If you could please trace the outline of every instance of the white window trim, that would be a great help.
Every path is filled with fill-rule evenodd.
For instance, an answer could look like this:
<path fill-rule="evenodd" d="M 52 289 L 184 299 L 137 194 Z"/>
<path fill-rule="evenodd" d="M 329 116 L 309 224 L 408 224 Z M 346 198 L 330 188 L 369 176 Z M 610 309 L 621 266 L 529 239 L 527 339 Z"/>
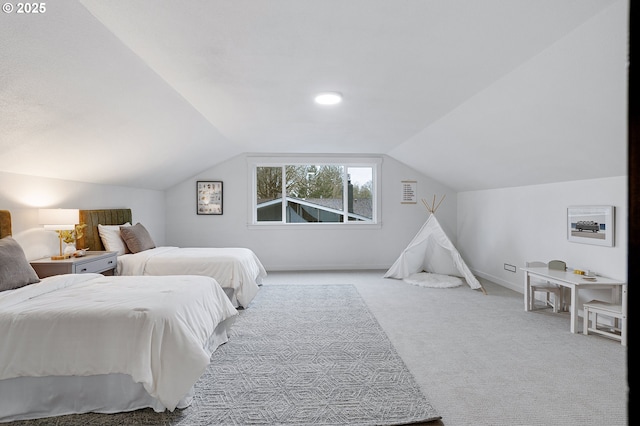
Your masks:
<path fill-rule="evenodd" d="M 248 229 L 292 229 L 292 227 L 300 227 L 307 230 L 314 229 L 325 230 L 329 229 L 366 228 L 381 228 L 381 172 L 383 160 L 381 156 L 343 155 L 317 155 L 311 154 L 302 156 L 295 154 L 275 154 L 271 155 L 250 155 L 246 157 L 247 163 L 249 189 L 248 194 Z M 335 223 L 295 223 L 273 222 L 257 222 L 256 189 L 256 167 L 272 167 L 295 164 L 332 164 L 353 167 L 373 167 L 372 203 L 375 207 L 371 222 L 359 222 L 355 221 Z"/>

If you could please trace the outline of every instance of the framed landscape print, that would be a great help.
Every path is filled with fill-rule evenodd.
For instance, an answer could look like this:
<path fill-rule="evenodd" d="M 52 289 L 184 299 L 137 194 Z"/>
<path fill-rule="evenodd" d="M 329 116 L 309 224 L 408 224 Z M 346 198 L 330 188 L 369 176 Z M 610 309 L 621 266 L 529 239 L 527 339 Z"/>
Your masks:
<path fill-rule="evenodd" d="M 614 217 L 615 210 L 614 206 L 596 206 L 570 206 L 567 210 L 567 224 L 568 240 L 573 242 L 606 246 L 610 247 L 614 246 Z"/>
<path fill-rule="evenodd" d="M 223 197 L 223 181 L 197 181 L 197 215 L 221 215 L 223 212 L 222 205 Z"/>

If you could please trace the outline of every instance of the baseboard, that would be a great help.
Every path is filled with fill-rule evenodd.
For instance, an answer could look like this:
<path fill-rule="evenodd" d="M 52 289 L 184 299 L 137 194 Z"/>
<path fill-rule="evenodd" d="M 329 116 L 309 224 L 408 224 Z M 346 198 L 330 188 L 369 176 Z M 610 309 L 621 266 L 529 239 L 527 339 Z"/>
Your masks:
<path fill-rule="evenodd" d="M 353 271 L 378 270 L 385 271 L 389 269 L 391 265 L 386 266 L 376 265 L 365 265 L 361 264 L 353 265 L 338 264 L 334 265 L 299 265 L 293 266 L 289 264 L 287 265 L 275 265 L 265 266 L 266 272 L 273 271 L 273 272 L 280 271 L 284 272 L 295 271 Z"/>
<path fill-rule="evenodd" d="M 380 270 L 385 271 L 389 269 L 391 265 L 385 265 L 373 264 L 367 265 L 359 264 L 355 265 L 345 264 L 310 265 L 299 265 L 293 266 L 290 264 L 285 265 L 273 265 L 266 267 L 267 271 L 279 272 L 302 271 L 347 271 L 370 270 Z M 484 279 L 520 293 L 523 293 L 523 285 L 513 283 L 480 271 L 474 270 L 470 270 L 476 277 Z"/>
<path fill-rule="evenodd" d="M 479 271 L 471 269 L 472 273 L 478 277 L 482 278 L 507 288 L 518 292 L 524 294 L 524 283 L 517 284 L 507 281 L 495 276 Z"/>

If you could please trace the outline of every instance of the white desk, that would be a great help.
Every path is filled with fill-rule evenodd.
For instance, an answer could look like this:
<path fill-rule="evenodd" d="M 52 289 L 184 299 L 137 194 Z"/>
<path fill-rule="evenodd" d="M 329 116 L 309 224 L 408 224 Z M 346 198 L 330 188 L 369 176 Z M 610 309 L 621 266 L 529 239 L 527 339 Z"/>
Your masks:
<path fill-rule="evenodd" d="M 576 333 L 578 329 L 577 325 L 578 319 L 578 297 L 580 289 L 611 289 L 612 293 L 612 302 L 616 303 L 620 303 L 620 291 L 622 286 L 627 283 L 618 280 L 597 276 L 595 281 L 591 281 L 585 280 L 583 275 L 578 275 L 570 271 L 550 270 L 546 267 L 532 267 L 528 268 L 520 268 L 525 272 L 524 277 L 524 301 L 525 311 L 529 311 L 530 285 L 531 277 L 535 277 L 571 289 L 571 307 L 570 312 L 571 320 L 570 329 L 571 333 Z"/>

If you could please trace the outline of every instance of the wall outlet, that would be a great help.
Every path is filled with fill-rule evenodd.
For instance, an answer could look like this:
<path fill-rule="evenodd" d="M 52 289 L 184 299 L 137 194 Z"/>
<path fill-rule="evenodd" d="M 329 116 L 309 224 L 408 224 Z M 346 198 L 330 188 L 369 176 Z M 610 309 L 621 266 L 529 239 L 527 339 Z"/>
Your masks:
<path fill-rule="evenodd" d="M 515 273 L 517 268 L 516 267 L 516 266 L 510 264 L 504 263 L 504 269 L 510 272 L 514 272 Z"/>

